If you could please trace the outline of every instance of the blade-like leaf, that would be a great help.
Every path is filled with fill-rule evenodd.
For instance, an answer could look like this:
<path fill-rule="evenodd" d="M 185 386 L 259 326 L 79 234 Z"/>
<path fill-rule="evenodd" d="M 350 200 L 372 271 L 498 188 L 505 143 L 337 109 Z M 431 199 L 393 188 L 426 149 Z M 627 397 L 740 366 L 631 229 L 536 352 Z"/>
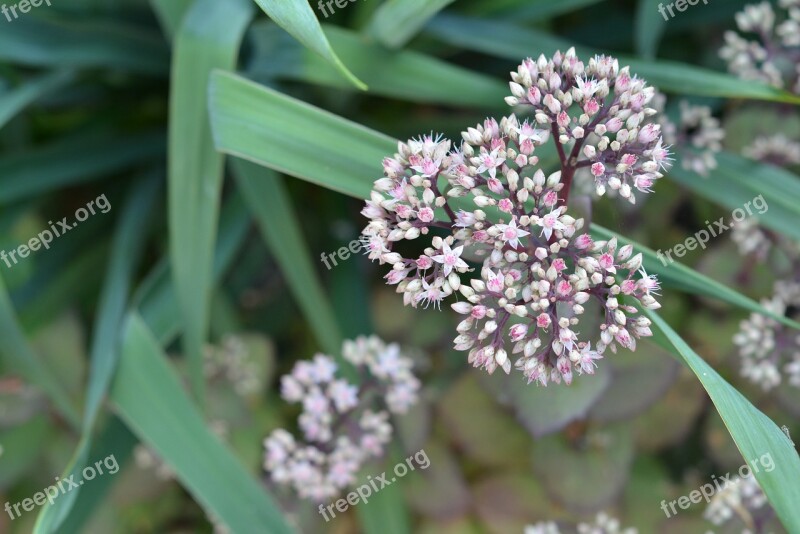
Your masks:
<path fill-rule="evenodd" d="M 284 521 L 275 505 L 262 488 L 210 431 L 183 388 L 181 381 L 170 366 L 156 339 L 138 315 L 134 314 L 128 319 L 124 330 L 122 354 L 111 394 L 112 399 L 120 416 L 141 441 L 151 447 L 175 472 L 180 483 L 207 512 L 214 515 L 234 533 L 267 532 L 278 534 L 293 532 Z"/>
<path fill-rule="evenodd" d="M 182 20 L 192 3 L 192 0 L 150 0 L 150 3 L 161 25 L 168 37 L 172 38 L 177 32 L 180 26 Z"/>
<path fill-rule="evenodd" d="M 74 71 L 67 69 L 62 69 L 46 74 L 26 82 L 19 87 L 0 95 L 0 129 L 18 113 L 43 96 L 68 84 L 74 79 Z"/>
<path fill-rule="evenodd" d="M 751 468 L 759 484 L 766 494 L 773 508 L 789 532 L 800 532 L 800 508 L 796 507 L 800 500 L 800 459 L 792 443 L 773 421 L 755 407 L 688 346 L 684 340 L 662 319 L 655 313 L 645 309 L 646 314 L 653 320 L 654 340 L 659 344 L 679 357 L 693 371 L 708 393 L 745 460 Z M 758 468 L 757 461 L 768 453 L 776 468 L 769 472 Z"/>
<path fill-rule="evenodd" d="M 176 38 L 170 95 L 168 187 L 170 244 L 170 256 L 177 293 L 185 323 L 184 343 L 189 363 L 192 388 L 200 403 L 204 396 L 204 379 L 202 369 L 202 350 L 209 321 L 213 256 L 224 167 L 223 157 L 213 149 L 207 113 L 207 89 L 210 72 L 216 68 L 234 69 L 241 40 L 255 10 L 249 0 L 234 0 L 222 3 L 217 0 L 196 0 L 185 16 Z"/>
<path fill-rule="evenodd" d="M 504 98 L 508 93 L 507 84 L 489 77 L 416 52 L 388 50 L 353 32 L 332 26 L 325 26 L 331 42 L 357 75 L 368 83 L 372 94 L 420 102 L 488 108 L 505 107 Z M 272 24 L 260 24 L 253 27 L 251 34 L 256 44 L 256 49 L 248 69 L 250 75 L 291 79 L 345 89 L 349 87 L 334 68 L 316 55 L 305 49 Z"/>
<path fill-rule="evenodd" d="M 639 56 L 650 61 L 655 58 L 659 42 L 666 27 L 666 21 L 659 11 L 653 0 L 638 0 L 636 16 L 636 22 L 634 26 L 636 50 Z"/>
<path fill-rule="evenodd" d="M 80 417 L 71 400 L 60 383 L 38 355 L 27 342 L 25 334 L 20 325 L 8 294 L 2 274 L 0 274 L 0 355 L 3 359 L 6 368 L 11 369 L 29 383 L 39 388 L 52 402 L 54 407 L 67 422 L 71 426 L 76 429 L 80 427 Z"/>
<path fill-rule="evenodd" d="M 401 48 L 418 33 L 421 28 L 435 15 L 455 0 L 386 0 L 375 12 L 366 30 L 368 34 L 386 46 L 396 49 Z"/>
<path fill-rule="evenodd" d="M 280 267 L 307 320 L 323 348 L 331 355 L 338 355 L 341 349 L 342 336 L 337 325 L 333 309 L 310 260 L 306 243 L 300 230 L 300 226 L 281 178 L 274 171 L 237 158 L 233 163 L 238 186 L 257 222 L 264 238 Z"/>
<path fill-rule="evenodd" d="M 258 5 L 267 13 L 274 22 L 283 28 L 305 46 L 319 55 L 332 65 L 354 85 L 360 89 L 364 90 L 368 87 L 351 73 L 334 51 L 327 39 L 314 12 L 306 0 L 255 0 Z"/>
<path fill-rule="evenodd" d="M 105 396 L 112 380 L 119 354 L 120 331 L 127 304 L 131 283 L 144 247 L 147 225 L 141 222 L 141 213 L 146 212 L 155 202 L 159 181 L 148 179 L 136 187 L 123 208 L 115 235 L 111 258 L 107 271 L 93 330 L 94 335 L 90 352 L 90 370 L 80 443 L 69 464 L 62 475 L 63 480 L 73 474 L 79 477 L 88 460 L 93 430 Z M 66 518 L 80 493 L 81 488 L 76 488 L 51 504 L 44 506 L 36 520 L 35 532 L 45 534 L 59 531 L 60 524 Z"/>
<path fill-rule="evenodd" d="M 718 167 L 710 171 L 708 177 L 702 177 L 681 167 L 680 161 L 670 170 L 669 177 L 694 192 L 712 201 L 733 210 L 739 209 L 747 217 L 753 216 L 764 226 L 800 241 L 800 226 L 796 223 L 800 217 L 800 177 L 778 167 L 753 161 L 728 152 L 721 152 L 716 155 Z M 757 209 L 753 204 L 753 200 L 760 196 L 767 208 Z M 724 222 L 731 226 L 737 224 L 727 215 Z M 762 204 L 762 200 L 758 200 L 758 205 Z"/>
<path fill-rule="evenodd" d="M 512 19 L 516 21 L 541 21 L 578 10 L 604 0 L 563 0 L 556 2 L 549 0 L 496 0 L 498 1 L 477 3 L 469 7 L 466 11 L 472 15 L 487 16 L 504 19 Z"/>
<path fill-rule="evenodd" d="M 142 161 L 146 162 L 159 157 L 164 151 L 164 134 L 155 132 L 124 137 L 104 131 L 92 131 L 64 137 L 54 142 L 19 153 L 7 155 L 0 160 L 0 174 L 3 178 L 3 186 L 0 190 L 0 205 L 9 205 L 62 188 L 109 176 Z"/>
<path fill-rule="evenodd" d="M 379 173 L 381 160 L 396 149 L 396 142 L 388 137 L 293 98 L 230 73 L 216 72 L 212 77 L 210 92 L 210 109 L 214 138 L 218 150 L 294 176 L 300 176 L 320 185 L 356 197 L 367 198 L 372 181 L 366 178 Z"/>
<path fill-rule="evenodd" d="M 449 14 L 439 14 L 426 29 L 429 35 L 450 44 L 472 50 L 518 61 L 527 57 L 550 56 L 559 48 L 563 51 L 576 44 L 543 32 L 506 23 L 462 17 Z M 648 83 L 664 91 L 698 95 L 800 103 L 800 97 L 771 87 L 691 65 L 668 61 L 643 61 L 619 56 L 620 65 L 629 65 L 632 72 L 647 80 Z M 603 51 L 576 46 L 578 53 L 587 58 Z"/>
<path fill-rule="evenodd" d="M 102 67 L 125 70 L 150 75 L 165 75 L 168 69 L 168 51 L 157 32 L 145 32 L 139 28 L 120 24 L 116 21 L 45 19 L 28 16 L 9 22 L 3 21 L 3 30 L 0 34 L 0 61 L 35 67 L 58 67 L 93 68 Z"/>

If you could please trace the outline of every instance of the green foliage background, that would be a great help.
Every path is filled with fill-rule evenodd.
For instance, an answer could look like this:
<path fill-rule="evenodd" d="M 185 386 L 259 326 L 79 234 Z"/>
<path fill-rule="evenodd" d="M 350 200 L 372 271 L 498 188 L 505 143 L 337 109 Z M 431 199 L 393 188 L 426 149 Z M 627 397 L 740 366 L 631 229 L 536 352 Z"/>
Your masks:
<path fill-rule="evenodd" d="M 78 0 L 42 7 L 0 26 L 0 249 L 10 250 L 103 193 L 113 206 L 10 269 L 0 265 L 0 501 L 17 502 L 112 453 L 124 466 L 119 475 L 103 477 L 12 523 L 0 513 L 0 530 L 12 532 L 210 532 L 209 517 L 223 521 L 232 532 L 449 532 L 522 532 L 523 525 L 544 519 L 575 520 L 608 509 L 642 532 L 705 531 L 699 506 L 667 521 L 659 505 L 769 452 L 778 468 L 757 476 L 786 531 L 800 533 L 800 460 L 779 425 L 799 430 L 800 396 L 785 388 L 769 398 L 738 381 L 730 338 L 744 314 L 763 310 L 756 300 L 770 292 L 770 274 L 761 270 L 745 285 L 738 276 L 741 260 L 726 237 L 668 268 L 651 251 L 670 246 L 761 193 L 771 206 L 761 223 L 794 238 L 800 238 L 798 177 L 790 171 L 745 161 L 732 143 L 708 180 L 675 168 L 641 209 L 627 210 L 605 201 L 598 204 L 592 231 L 633 241 L 665 285 L 664 308 L 653 319 L 658 335 L 634 354 L 605 359 L 600 374 L 566 388 L 538 388 L 481 375 L 450 349 L 455 316 L 428 310 L 411 313 L 381 282 L 379 269 L 360 257 L 325 272 L 316 259 L 356 238 L 363 222 L 358 210 L 397 139 L 433 130 L 457 139 L 462 128 L 506 111 L 507 73 L 523 58 L 575 46 L 582 55 L 612 51 L 649 83 L 672 95 L 706 103 L 735 124 L 730 133 L 759 129 L 763 118 L 746 110 L 777 109 L 796 127 L 798 96 L 729 76 L 715 53 L 742 0 L 694 7 L 665 24 L 655 2 L 595 0 L 398 0 L 350 2 L 327 19 L 304 0 Z M 422 406 L 400 423 L 397 447 L 383 463 L 367 467 L 365 477 L 424 447 L 431 454 L 431 470 L 410 476 L 326 526 L 312 509 L 269 487 L 261 470 L 261 439 L 292 418 L 278 399 L 275 377 L 318 349 L 337 356 L 343 338 L 372 332 L 426 352 L 419 360 L 426 389 Z M 243 398 L 204 373 L 203 347 L 232 333 L 242 335 L 262 370 L 263 392 Z M 174 471 L 178 483 L 163 482 L 134 465 L 132 450 L 146 444 Z M 215 436 L 209 424 L 222 419 L 230 426 L 225 441 Z M 542 149 L 542 165 L 553 167 L 558 160 Z"/>

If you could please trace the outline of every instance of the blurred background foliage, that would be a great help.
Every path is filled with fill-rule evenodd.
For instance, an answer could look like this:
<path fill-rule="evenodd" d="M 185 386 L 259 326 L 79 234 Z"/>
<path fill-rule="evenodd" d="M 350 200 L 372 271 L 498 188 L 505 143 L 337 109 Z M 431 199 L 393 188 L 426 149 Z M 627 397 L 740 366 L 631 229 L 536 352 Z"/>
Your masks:
<path fill-rule="evenodd" d="M 659 502 L 676 498 L 744 462 L 696 376 L 654 343 L 645 343 L 637 353 L 609 357 L 594 379 L 545 390 L 474 371 L 450 348 L 456 317 L 448 312 L 406 309 L 366 257 L 357 256 L 328 271 L 316 259 L 356 239 L 363 224 L 359 200 L 216 153 L 208 118 L 208 72 L 219 67 L 401 140 L 432 130 L 457 139 L 461 130 L 505 109 L 506 75 L 524 55 L 552 54 L 558 46 L 618 53 L 655 86 L 712 107 L 727 131 L 726 150 L 735 155 L 758 132 L 781 130 L 797 140 L 800 121 L 788 95 L 726 76 L 716 50 L 744 0 L 699 5 L 664 24 L 653 1 L 613 0 L 417 2 L 419 9 L 393 12 L 402 1 L 357 0 L 325 19 L 312 3 L 334 51 L 367 92 L 270 20 L 254 2 L 227 0 L 70 0 L 0 24 L 0 249 L 11 250 L 103 193 L 113 205 L 10 269 L 0 263 L 0 501 L 17 502 L 48 486 L 56 475 L 114 453 L 123 467 L 118 475 L 99 479 L 46 513 L 30 512 L 13 521 L 0 513 L 2 532 L 94 532 L 211 532 L 216 511 L 240 519 L 234 532 L 279 532 L 278 507 L 307 532 L 511 533 L 544 519 L 576 521 L 606 509 L 641 532 L 705 532 L 700 504 L 667 521 Z M 337 351 L 341 338 L 374 333 L 416 351 L 425 401 L 398 426 L 399 446 L 408 454 L 424 447 L 432 461 L 427 471 L 410 475 L 371 503 L 324 526 L 315 510 L 270 487 L 261 469 L 262 438 L 295 415 L 278 400 L 276 377 L 316 351 Z M 800 436 L 800 395 L 787 387 L 767 396 L 738 378 L 732 336 L 747 313 L 704 295 L 665 290 L 661 315 L 704 359 L 774 421 Z M 669 248 L 747 199 L 692 186 L 703 179 L 693 176 L 661 180 L 643 209 L 598 202 L 593 220 L 655 250 Z M 682 262 L 756 300 L 771 293 L 772 274 L 758 265 L 746 265 L 727 236 L 691 253 Z M 770 223 L 797 227 L 798 198 Z M 291 113 L 271 130 L 279 138 L 294 127 Z M 259 2 L 275 18 L 287 2 Z M 312 147 L 319 132 L 309 127 L 304 133 Z M 367 470 L 378 474 L 394 461 Z"/>

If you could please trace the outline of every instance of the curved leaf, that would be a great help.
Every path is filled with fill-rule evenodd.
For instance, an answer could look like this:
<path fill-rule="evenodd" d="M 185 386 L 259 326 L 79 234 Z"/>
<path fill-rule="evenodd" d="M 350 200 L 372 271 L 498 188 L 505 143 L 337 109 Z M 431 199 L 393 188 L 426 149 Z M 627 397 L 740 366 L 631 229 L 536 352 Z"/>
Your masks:
<path fill-rule="evenodd" d="M 170 256 L 178 299 L 185 323 L 184 341 L 189 364 L 192 389 L 201 403 L 204 396 L 204 378 L 202 370 L 202 349 L 209 321 L 213 256 L 225 159 L 214 151 L 207 113 L 207 90 L 210 73 L 214 68 L 234 68 L 241 40 L 254 12 L 248 0 L 232 0 L 224 3 L 217 0 L 196 0 L 185 16 L 176 38 L 170 95 L 168 188 L 170 244 Z"/>
<path fill-rule="evenodd" d="M 451 4 L 455 0 L 387 0 L 378 7 L 366 29 L 367 33 L 386 46 L 396 49 L 402 47 L 417 34 L 420 29 L 434 16 L 447 5 Z"/>
<path fill-rule="evenodd" d="M 318 54 L 331 64 L 353 84 L 360 89 L 364 90 L 368 87 L 352 74 L 337 56 L 327 39 L 314 12 L 306 0 L 254 0 L 271 19 L 304 45 Z"/>
<path fill-rule="evenodd" d="M 67 69 L 61 69 L 25 82 L 19 87 L 0 95 L 0 129 L 12 118 L 26 107 L 48 93 L 56 90 L 70 83 L 74 78 L 74 71 Z"/>
<path fill-rule="evenodd" d="M 686 343 L 667 323 L 656 314 L 648 310 L 643 311 L 653 320 L 654 341 L 679 357 L 694 373 L 707 391 L 743 457 L 753 471 L 757 480 L 788 532 L 800 532 L 800 510 L 797 506 L 800 500 L 800 458 L 792 443 L 773 421 L 755 407 L 740 393 L 726 381 L 695 352 Z M 770 454 L 776 468 L 770 472 L 757 468 L 757 462 L 764 454 Z"/>

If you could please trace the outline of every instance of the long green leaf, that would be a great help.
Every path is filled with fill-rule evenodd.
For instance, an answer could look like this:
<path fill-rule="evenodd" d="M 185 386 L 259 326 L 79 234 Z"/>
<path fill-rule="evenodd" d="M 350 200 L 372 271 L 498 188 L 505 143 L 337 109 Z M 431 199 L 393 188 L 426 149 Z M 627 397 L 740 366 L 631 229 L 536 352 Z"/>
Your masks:
<path fill-rule="evenodd" d="M 308 249 L 300 229 L 300 224 L 291 206 L 292 202 L 280 177 L 274 171 L 237 158 L 233 163 L 238 186 L 258 224 L 264 238 L 280 267 L 307 320 L 323 348 L 331 355 L 338 355 L 341 349 L 342 339 L 331 304 L 309 258 Z"/>
<path fill-rule="evenodd" d="M 36 147 L 31 150 L 5 156 L 0 161 L 0 174 L 3 178 L 3 186 L 0 190 L 0 205 L 12 204 L 66 187 L 84 183 L 114 174 L 137 163 L 146 162 L 157 158 L 164 153 L 165 138 L 161 132 L 153 132 L 129 136 L 122 136 L 105 131 L 90 131 L 64 137 L 49 144 Z"/>
<path fill-rule="evenodd" d="M 2 274 L 0 274 L 0 354 L 7 368 L 12 369 L 28 382 L 38 387 L 52 402 L 55 408 L 71 427 L 77 430 L 80 426 L 80 417 L 67 393 L 48 367 L 44 363 L 37 353 L 30 346 L 20 325 L 5 285 Z M 0 263 L 0 271 L 7 268 L 4 263 Z"/>
<path fill-rule="evenodd" d="M 659 42 L 666 27 L 666 21 L 659 11 L 655 0 L 638 0 L 636 15 L 636 22 L 634 26 L 636 51 L 644 59 L 650 60 L 655 59 Z"/>
<path fill-rule="evenodd" d="M 662 319 L 655 313 L 644 310 L 654 323 L 654 341 L 679 357 L 692 370 L 708 393 L 745 460 L 751 468 L 759 484 L 766 494 L 773 508 L 784 525 L 789 532 L 800 532 L 800 509 L 797 505 L 800 501 L 800 457 L 789 439 L 772 420 L 754 406 L 711 367 Z M 775 468 L 769 472 L 758 468 L 758 460 L 768 453 Z"/>
<path fill-rule="evenodd" d="M 531 29 L 515 26 L 509 23 L 474 19 L 447 14 L 439 14 L 427 28 L 427 33 L 431 36 L 456 46 L 517 61 L 527 57 L 536 57 L 540 54 L 551 55 L 558 49 L 564 50 L 576 44 L 555 36 Z M 669 61 L 644 61 L 619 56 L 620 65 L 630 65 L 632 72 L 646 79 L 648 83 L 662 90 L 676 93 L 785 102 L 799 104 L 800 97 L 762 84 L 742 80 L 729 75 L 690 65 Z M 603 52 L 576 45 L 576 51 L 586 58 Z"/>
<path fill-rule="evenodd" d="M 147 225 L 141 222 L 141 213 L 145 212 L 154 204 L 159 183 L 153 177 L 138 185 L 128 198 L 120 216 L 109 263 L 93 329 L 93 338 L 90 353 L 90 367 L 81 437 L 77 449 L 61 478 L 68 478 L 71 473 L 79 477 L 86 464 L 91 446 L 92 434 L 105 396 L 111 383 L 119 355 L 120 334 L 132 281 L 144 247 Z M 44 507 L 37 518 L 35 532 L 43 534 L 58 532 L 60 524 L 65 520 L 79 495 L 82 488 L 77 488 L 51 504 Z"/>
<path fill-rule="evenodd" d="M 268 14 L 271 19 L 308 48 L 318 54 L 337 69 L 348 80 L 359 89 L 366 90 L 367 86 L 351 73 L 334 51 L 327 39 L 314 12 L 306 0 L 254 0 Z"/>
<path fill-rule="evenodd" d="M 375 12 L 366 30 L 368 34 L 383 44 L 391 48 L 397 49 L 402 47 L 417 34 L 426 23 L 442 9 L 455 0 L 386 0 Z"/>
<path fill-rule="evenodd" d="M 202 350 L 209 318 L 213 256 L 224 167 L 223 157 L 213 150 L 207 113 L 207 89 L 210 72 L 216 68 L 234 69 L 241 40 L 254 12 L 249 0 L 234 0 L 222 3 L 217 0 L 196 0 L 187 14 L 176 37 L 170 96 L 168 187 L 170 235 L 170 255 L 178 297 L 185 320 L 185 347 L 189 362 L 192 389 L 202 404 L 204 396 L 204 378 L 202 370 Z"/>
<path fill-rule="evenodd" d="M 598 3 L 604 0 L 562 0 L 558 1 L 546 0 L 496 0 L 498 1 L 475 3 L 466 10 L 469 14 L 504 19 L 512 19 L 518 21 L 539 21 L 548 19 Z"/>
<path fill-rule="evenodd" d="M 276 534 L 292 532 L 271 499 L 238 461 L 209 430 L 188 396 L 153 334 L 148 330 L 140 316 L 133 314 L 125 324 L 122 354 L 111 395 L 118 413 L 132 431 L 170 465 L 182 485 L 205 510 L 221 520 L 234 533 L 268 532 Z"/>
<path fill-rule="evenodd" d="M 4 126 L 9 120 L 28 106 L 43 96 L 68 84 L 74 79 L 74 71 L 67 69 L 60 69 L 53 72 L 35 78 L 26 82 L 19 87 L 4 94 L 0 94 L 0 129 Z"/>
<path fill-rule="evenodd" d="M 508 92 L 507 84 L 482 74 L 459 67 L 435 58 L 411 51 L 393 51 L 377 45 L 364 36 L 334 26 L 326 26 L 326 31 L 332 43 L 358 76 L 369 84 L 371 94 L 403 99 L 410 101 L 495 109 L 505 108 L 504 98 Z M 273 25 L 258 24 L 250 32 L 257 46 L 247 74 L 296 80 L 344 89 L 349 87 L 334 68 L 314 54 L 304 49 Z"/>
<path fill-rule="evenodd" d="M 26 16 L 9 23 L 3 21 L 3 29 L 0 33 L 0 61 L 36 67 L 114 68 L 149 75 L 165 75 L 168 69 L 168 51 L 159 35 L 144 31 L 138 28 L 121 24 L 117 21 L 89 21 L 46 19 Z"/>
<path fill-rule="evenodd" d="M 709 176 L 701 177 L 694 173 L 683 169 L 679 160 L 669 173 L 669 178 L 710 200 L 733 210 L 740 209 L 748 216 L 745 204 L 750 203 L 750 213 L 764 226 L 794 239 L 800 241 L 800 225 L 796 223 L 800 218 L 800 177 L 778 167 L 753 161 L 728 152 L 722 152 L 716 155 L 718 167 L 710 171 Z M 752 204 L 753 198 L 762 197 L 768 208 L 761 214 Z M 730 216 L 725 216 L 726 222 L 734 226 Z"/>
<path fill-rule="evenodd" d="M 192 3 L 192 0 L 150 0 L 150 3 L 162 27 L 167 35 L 171 38 L 176 34 L 180 26 L 182 20 Z"/>
<path fill-rule="evenodd" d="M 174 341 L 183 327 L 183 323 L 174 286 L 170 275 L 168 258 L 166 257 L 155 266 L 137 289 L 133 299 L 133 307 L 137 308 L 148 327 L 165 347 Z M 240 195 L 232 194 L 226 200 L 221 211 L 219 228 L 214 259 L 213 281 L 215 285 L 230 266 L 246 235 L 250 223 L 246 207 Z"/>

